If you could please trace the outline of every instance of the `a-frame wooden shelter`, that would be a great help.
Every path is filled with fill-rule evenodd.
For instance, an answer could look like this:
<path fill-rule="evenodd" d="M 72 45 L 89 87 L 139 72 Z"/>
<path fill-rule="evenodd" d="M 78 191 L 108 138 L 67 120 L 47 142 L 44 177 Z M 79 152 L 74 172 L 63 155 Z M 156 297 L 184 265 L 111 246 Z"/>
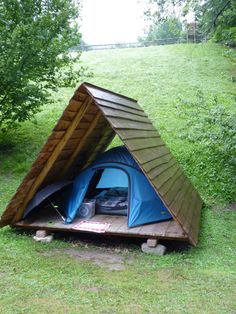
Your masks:
<path fill-rule="evenodd" d="M 69 103 L 40 153 L 1 217 L 0 226 L 8 225 L 21 227 L 38 228 L 48 227 L 47 229 L 72 231 L 71 226 L 58 223 L 46 227 L 43 222 L 22 221 L 22 216 L 27 205 L 37 191 L 56 180 L 73 177 L 92 162 L 101 152 L 105 151 L 113 138 L 117 134 L 134 158 L 172 215 L 174 220 L 135 228 L 129 228 L 125 225 L 108 230 L 107 234 L 111 234 L 141 237 L 173 239 L 188 241 L 193 245 L 197 244 L 200 221 L 200 213 L 202 206 L 202 201 L 197 191 L 184 173 L 182 169 L 165 144 L 143 110 L 135 100 L 84 82 L 75 92 Z"/>

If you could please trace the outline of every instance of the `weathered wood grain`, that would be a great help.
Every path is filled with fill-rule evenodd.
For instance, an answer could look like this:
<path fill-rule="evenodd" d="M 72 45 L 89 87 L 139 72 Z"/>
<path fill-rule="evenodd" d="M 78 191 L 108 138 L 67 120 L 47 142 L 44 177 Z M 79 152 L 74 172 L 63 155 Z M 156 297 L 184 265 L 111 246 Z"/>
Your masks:
<path fill-rule="evenodd" d="M 187 236 L 177 224 L 174 220 L 145 225 L 132 228 L 128 228 L 127 223 L 127 217 L 123 216 L 103 215 L 96 215 L 89 220 L 91 221 L 102 222 L 106 222 L 111 224 L 108 230 L 103 235 L 111 235 L 127 237 L 148 238 L 173 239 L 186 241 L 188 240 Z M 83 219 L 76 218 L 72 224 L 64 224 L 61 218 L 55 213 L 47 213 L 47 215 L 41 216 L 37 216 L 26 219 L 16 223 L 15 224 L 16 227 L 35 229 L 39 229 L 59 231 L 80 232 L 84 232 L 72 228 Z M 50 224 L 48 223 L 50 220 Z"/>
<path fill-rule="evenodd" d="M 156 147 L 161 146 L 165 145 L 164 144 L 160 137 L 153 137 L 155 138 L 150 137 L 148 138 L 142 138 L 134 139 L 124 140 L 124 142 L 129 148 L 132 152 L 143 149 L 148 148 Z"/>
<path fill-rule="evenodd" d="M 137 108 L 130 107 L 126 105 L 116 103 L 107 101 L 106 100 L 98 99 L 95 98 L 95 101 L 98 106 L 99 104 L 99 108 L 104 107 L 112 108 L 115 109 L 128 113 L 132 113 L 138 115 L 142 117 L 147 117 L 147 116 L 144 111 L 140 111 L 140 109 L 135 109 Z"/>

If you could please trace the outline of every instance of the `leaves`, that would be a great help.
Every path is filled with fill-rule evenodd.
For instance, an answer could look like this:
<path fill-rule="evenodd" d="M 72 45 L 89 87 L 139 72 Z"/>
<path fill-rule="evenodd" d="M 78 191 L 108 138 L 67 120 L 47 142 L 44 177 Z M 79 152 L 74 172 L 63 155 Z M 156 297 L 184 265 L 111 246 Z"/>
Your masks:
<path fill-rule="evenodd" d="M 155 23 L 151 25 L 150 26 L 148 30 L 147 35 L 140 41 L 148 42 L 152 42 L 157 41 L 160 39 L 173 39 L 181 37 L 182 33 L 182 23 L 178 19 L 174 17 L 171 17 L 160 23 Z"/>
<path fill-rule="evenodd" d="M 49 101 L 50 91 L 60 86 L 74 85 L 82 75 L 86 74 L 86 68 L 82 67 L 75 72 L 74 66 L 78 61 L 80 57 L 80 53 L 75 57 L 70 53 L 69 49 L 80 42 L 81 34 L 79 33 L 77 22 L 79 9 L 75 2 L 70 0 L 30 0 L 26 1 L 10 0 L 5 1 L 0 1 L 0 72 L 1 77 L 0 94 L 0 129 L 6 129 L 15 125 L 15 123 L 24 121 L 31 118 L 35 113 L 39 111 L 41 105 Z"/>
<path fill-rule="evenodd" d="M 236 0 L 208 0 L 204 1 L 190 0 L 169 0 L 165 1 L 161 0 L 150 0 L 150 5 L 145 14 L 146 18 L 152 22 L 152 25 L 156 25 L 161 23 L 171 17 L 182 15 L 183 20 L 189 12 L 194 13 L 197 24 L 197 28 L 199 35 L 201 34 L 208 37 L 212 37 L 215 41 L 224 43 L 230 46 L 236 46 L 236 32 L 235 28 L 236 22 Z"/>

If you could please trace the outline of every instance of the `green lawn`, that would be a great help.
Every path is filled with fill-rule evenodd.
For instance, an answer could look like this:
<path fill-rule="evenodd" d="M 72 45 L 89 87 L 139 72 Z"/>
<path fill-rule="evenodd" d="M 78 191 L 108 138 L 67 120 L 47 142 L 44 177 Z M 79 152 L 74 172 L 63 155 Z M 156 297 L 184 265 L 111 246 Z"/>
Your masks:
<path fill-rule="evenodd" d="M 214 44 L 200 44 L 198 45 L 179 45 L 89 52 L 83 53 L 83 60 L 95 74 L 90 82 L 137 99 L 149 116 L 199 191 L 206 204 L 203 210 L 199 243 L 198 247 L 181 249 L 178 245 L 163 257 L 149 256 L 141 253 L 139 247 L 135 242 L 127 241 L 122 245 L 118 242 L 112 245 L 112 240 L 102 241 L 88 240 L 84 238 L 80 241 L 66 237 L 66 241 L 61 237 L 49 244 L 34 243 L 29 233 L 20 233 L 7 227 L 0 230 L 0 313 L 167 313 L 236 313 L 236 238 L 235 234 L 236 222 L 236 210 L 228 204 L 236 202 L 235 173 L 233 167 L 224 165 L 213 157 L 207 143 L 189 141 L 178 135 L 185 122 L 178 115 L 177 104 L 181 102 L 192 102 L 200 91 L 204 96 L 205 101 L 209 102 L 215 97 L 232 115 L 236 113 L 236 91 L 235 87 L 236 61 L 235 52 Z M 62 89 L 52 97 L 56 100 L 53 104 L 44 106 L 34 122 L 25 122 L 20 128 L 0 137 L 0 213 L 1 213 L 29 168 L 72 94 L 74 89 Z M 79 260 L 66 252 L 72 248 L 78 252 L 95 250 L 111 254 L 120 254 L 124 259 L 125 270 L 110 271 L 91 262 Z M 118 144 L 118 139 L 113 144 Z"/>

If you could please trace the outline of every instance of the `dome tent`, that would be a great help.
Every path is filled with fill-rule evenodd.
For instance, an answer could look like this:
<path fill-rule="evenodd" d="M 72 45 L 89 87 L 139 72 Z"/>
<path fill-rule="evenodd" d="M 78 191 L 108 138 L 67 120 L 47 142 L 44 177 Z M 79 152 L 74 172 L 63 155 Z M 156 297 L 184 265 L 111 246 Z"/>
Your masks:
<path fill-rule="evenodd" d="M 148 227 L 126 229 L 127 224 L 126 220 L 122 226 L 114 226 L 115 220 L 106 234 L 159 238 L 172 239 L 187 241 L 193 245 L 197 245 L 202 204 L 201 198 L 179 164 L 165 144 L 143 110 L 135 100 L 88 83 L 83 83 L 77 89 L 31 168 L 25 177 L 0 218 L 0 226 L 10 225 L 14 227 L 71 231 L 71 224 L 65 225 L 50 219 L 53 223 L 48 225 L 47 212 L 44 212 L 45 217 L 24 221 L 24 213 L 28 205 L 37 193 L 49 185 L 62 180 L 72 180 L 95 160 L 108 147 L 115 135 L 118 135 L 165 206 L 174 219 L 169 221 L 159 222 Z"/>
<path fill-rule="evenodd" d="M 92 178 L 98 169 L 106 170 L 105 175 L 106 177 L 102 180 L 106 187 L 118 186 L 123 183 L 122 187 L 126 186 L 125 178 L 127 175 L 129 201 L 128 212 L 128 220 L 127 222 L 129 227 L 133 227 L 148 223 L 166 220 L 172 218 L 172 217 L 147 179 L 142 172 L 140 168 L 128 151 L 123 145 L 119 147 L 116 147 L 104 153 L 100 156 L 86 169 L 80 173 L 74 182 L 72 190 L 66 211 L 66 222 L 71 223 L 77 215 L 77 212 L 85 196 Z M 119 169 L 114 176 L 113 169 Z M 121 176 L 123 172 L 125 175 Z M 125 182 L 120 182 L 121 180 Z"/>

